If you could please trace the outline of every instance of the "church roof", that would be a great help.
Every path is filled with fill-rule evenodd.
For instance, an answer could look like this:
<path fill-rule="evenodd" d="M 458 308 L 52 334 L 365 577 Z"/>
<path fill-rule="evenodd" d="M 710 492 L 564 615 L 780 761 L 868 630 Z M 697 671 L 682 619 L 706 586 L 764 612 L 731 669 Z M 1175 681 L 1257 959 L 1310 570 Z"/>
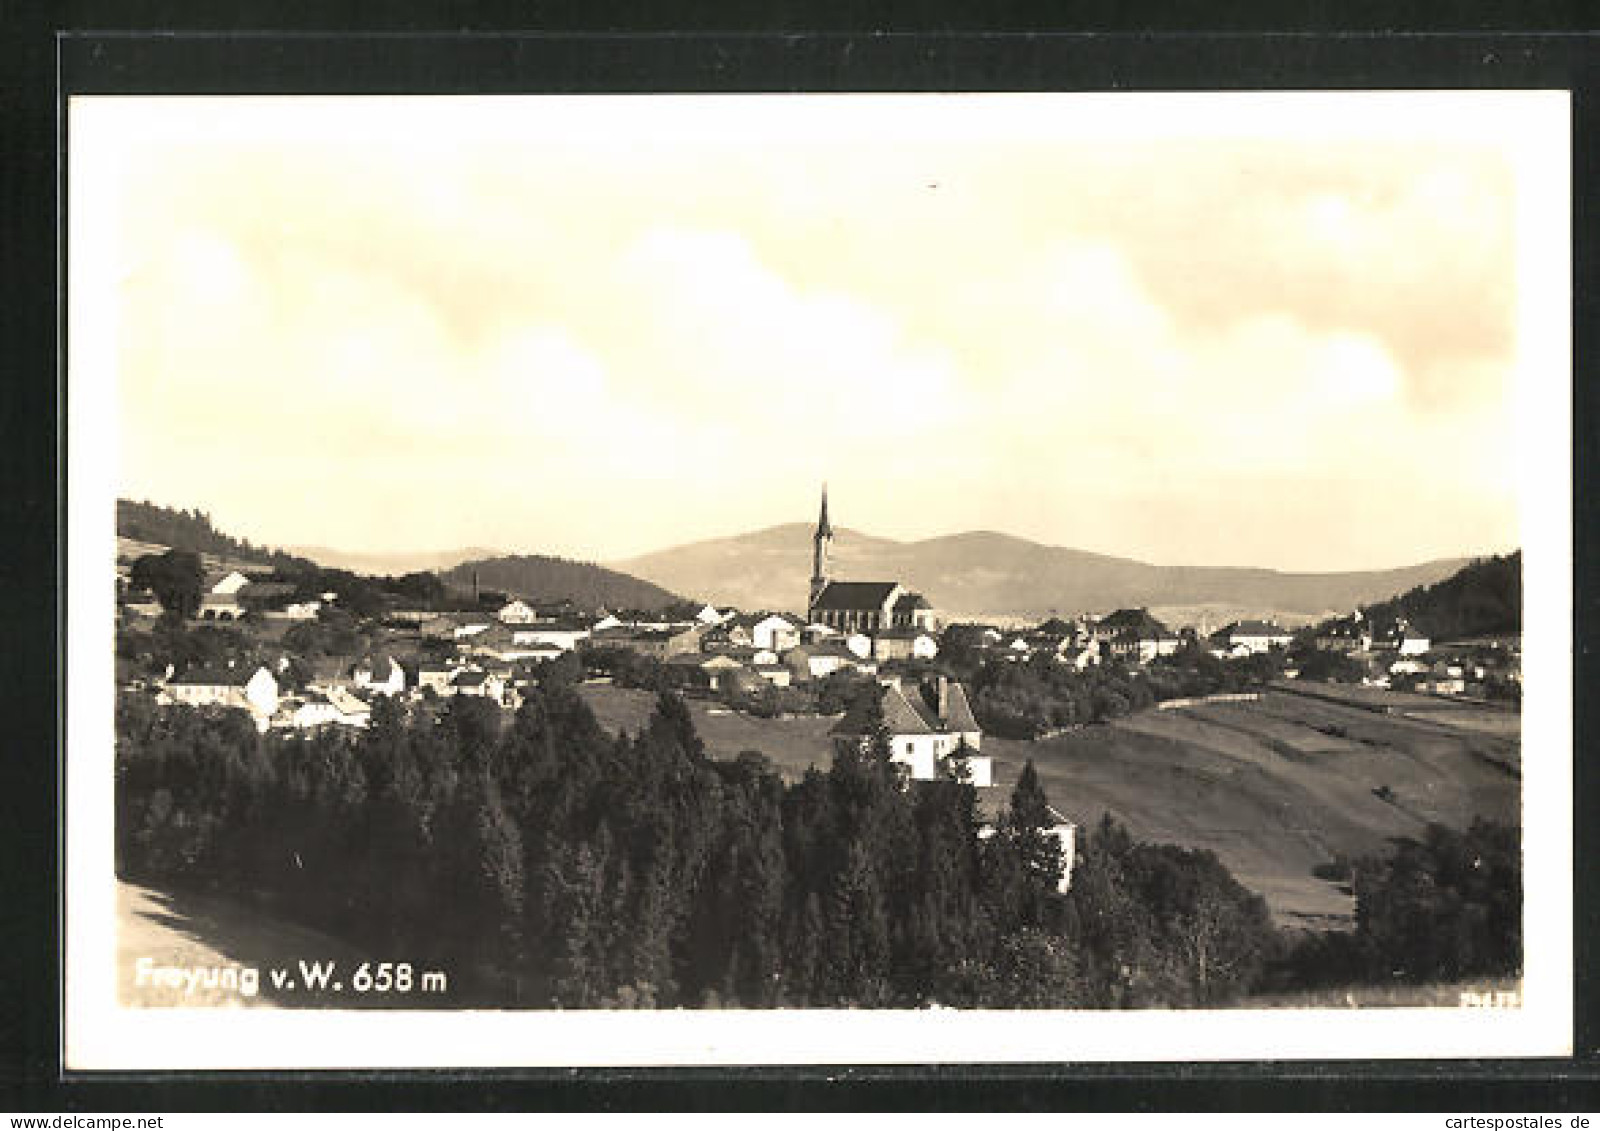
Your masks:
<path fill-rule="evenodd" d="M 896 600 L 894 607 L 896 611 L 926 610 L 933 608 L 921 593 L 906 593 Z"/>
<path fill-rule="evenodd" d="M 880 611 L 885 602 L 898 586 L 898 582 L 856 582 L 834 581 L 828 583 L 818 595 L 812 609 Z"/>

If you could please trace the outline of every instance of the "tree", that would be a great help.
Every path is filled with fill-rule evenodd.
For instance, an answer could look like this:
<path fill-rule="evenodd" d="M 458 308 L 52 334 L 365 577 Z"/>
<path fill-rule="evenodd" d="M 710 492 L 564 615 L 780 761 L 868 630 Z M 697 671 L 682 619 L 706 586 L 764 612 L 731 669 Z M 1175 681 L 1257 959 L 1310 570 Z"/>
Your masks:
<path fill-rule="evenodd" d="M 989 872 L 1000 896 L 1003 921 L 1016 926 L 1040 926 L 1049 923 L 1063 873 L 1061 845 L 1051 830 L 1056 823 L 1031 758 L 1021 772 L 1007 811 L 1003 814 L 987 849 L 992 858 Z"/>
<path fill-rule="evenodd" d="M 1389 859 L 1358 864 L 1355 877 L 1358 930 L 1383 965 L 1376 973 L 1385 979 L 1416 982 L 1514 974 L 1522 969 L 1520 830 L 1511 826 L 1479 820 L 1464 833 L 1432 823 L 1421 840 L 1399 839 Z"/>
<path fill-rule="evenodd" d="M 154 594 L 165 612 L 175 617 L 189 620 L 199 611 L 204 574 L 199 554 L 189 550 L 170 550 L 163 554 L 142 556 L 133 563 L 129 579 L 135 588 L 148 590 Z"/>

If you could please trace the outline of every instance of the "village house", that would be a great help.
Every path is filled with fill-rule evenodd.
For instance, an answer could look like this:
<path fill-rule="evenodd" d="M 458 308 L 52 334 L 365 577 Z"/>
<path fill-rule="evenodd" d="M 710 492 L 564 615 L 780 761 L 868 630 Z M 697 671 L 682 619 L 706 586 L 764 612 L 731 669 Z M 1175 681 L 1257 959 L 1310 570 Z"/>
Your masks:
<path fill-rule="evenodd" d="M 783 688 L 791 686 L 793 681 L 793 673 L 790 667 L 782 663 L 755 664 L 749 669 L 755 676 L 767 683 L 777 687 Z"/>
<path fill-rule="evenodd" d="M 406 688 L 406 674 L 399 662 L 389 655 L 367 657 L 357 663 L 352 670 L 352 681 L 356 688 L 370 694 L 392 696 L 402 693 Z"/>
<path fill-rule="evenodd" d="M 269 718 L 277 711 L 279 699 L 279 683 L 267 667 L 242 665 L 228 668 L 197 667 L 181 674 L 167 682 L 166 693 L 173 702 L 194 707 L 215 706 L 246 709 L 261 720 Z"/>
<path fill-rule="evenodd" d="M 612 647 L 625 649 L 658 659 L 665 659 L 671 656 L 698 651 L 699 628 L 686 626 L 677 628 L 643 629 L 626 627 L 609 629 L 591 635 L 588 642 L 594 647 Z"/>
<path fill-rule="evenodd" d="M 237 596 L 251 581 L 249 576 L 237 570 L 230 570 L 223 572 L 215 573 L 205 580 L 206 593 L 221 596 Z"/>
<path fill-rule="evenodd" d="M 726 620 L 726 615 L 720 612 L 712 605 L 706 604 L 698 611 L 693 619 L 700 624 L 709 626 L 719 624 Z"/>
<path fill-rule="evenodd" d="M 1099 656 L 1129 663 L 1147 663 L 1158 657 L 1175 654 L 1181 646 L 1181 638 L 1144 608 L 1120 609 L 1087 626 L 1086 634 L 1089 641 L 1099 646 Z"/>
<path fill-rule="evenodd" d="M 488 614 L 478 613 L 466 613 L 457 615 L 453 620 L 453 636 L 458 641 L 478 635 L 489 630 L 496 623 Z"/>
<path fill-rule="evenodd" d="M 573 651 L 592 636 L 595 623 L 574 617 L 553 620 L 519 623 L 511 629 L 513 641 L 520 645 L 553 645 L 564 651 Z"/>
<path fill-rule="evenodd" d="M 1362 628 L 1356 618 L 1350 617 L 1329 622 L 1317 631 L 1313 643 L 1317 649 L 1325 651 L 1353 652 L 1364 649 L 1363 634 Z"/>
<path fill-rule="evenodd" d="M 689 686 L 712 692 L 721 690 L 728 686 L 727 677 L 732 672 L 743 670 L 744 664 L 727 654 L 684 653 L 668 658 L 665 663 L 687 681 Z"/>
<path fill-rule="evenodd" d="M 306 601 L 291 602 L 278 609 L 269 610 L 263 613 L 264 617 L 276 620 L 307 621 L 316 619 L 323 603 L 317 599 L 304 600 Z"/>
<path fill-rule="evenodd" d="M 920 688 L 904 689 L 896 682 L 885 683 L 879 691 L 883 725 L 888 732 L 891 760 L 906 766 L 911 780 L 935 780 L 941 772 L 941 762 L 966 749 L 967 772 L 974 787 L 992 786 L 992 760 L 980 754 L 982 735 L 961 684 L 940 676 L 929 697 Z M 830 731 L 837 746 L 848 748 L 871 740 L 871 721 L 863 704 L 857 703 Z"/>
<path fill-rule="evenodd" d="M 505 692 L 505 681 L 499 674 L 479 668 L 465 668 L 456 672 L 450 684 L 453 694 L 465 696 L 476 696 L 489 699 L 498 704 L 502 702 Z"/>
<path fill-rule="evenodd" d="M 234 593 L 221 593 L 209 592 L 202 595 L 197 614 L 200 619 L 229 621 L 241 618 L 247 610 Z"/>
<path fill-rule="evenodd" d="M 534 608 L 521 599 L 513 599 L 498 610 L 496 616 L 502 623 L 513 624 L 528 624 L 537 619 L 537 614 Z"/>
<path fill-rule="evenodd" d="M 800 644 L 802 640 L 801 624 L 785 614 L 764 612 L 736 616 L 721 625 L 707 631 L 706 636 L 714 638 L 720 647 L 724 644 L 734 647 L 757 647 L 781 653 Z"/>
<path fill-rule="evenodd" d="M 1408 621 L 1402 618 L 1398 620 L 1386 634 L 1376 643 L 1376 647 L 1384 649 L 1393 649 L 1403 656 L 1418 656 L 1429 652 L 1431 647 L 1430 639 L 1413 628 Z"/>
<path fill-rule="evenodd" d="M 850 633 L 848 634 L 838 634 L 838 642 L 843 644 L 852 654 L 863 660 L 871 658 L 873 651 L 873 638 L 862 633 Z"/>
<path fill-rule="evenodd" d="M 1257 620 L 1243 620 L 1227 626 L 1212 635 L 1212 642 L 1223 648 L 1232 656 L 1263 654 L 1275 648 L 1287 648 L 1292 640 L 1292 634 L 1286 629 L 1272 622 Z"/>
<path fill-rule="evenodd" d="M 938 645 L 933 636 L 925 631 L 914 628 L 893 628 L 881 631 L 870 639 L 872 657 L 879 662 L 899 660 L 931 660 L 937 656 Z"/>
<path fill-rule="evenodd" d="M 458 663 L 424 662 L 418 666 L 418 677 L 417 684 L 419 692 L 430 688 L 438 696 L 448 696 L 454 694 L 453 681 L 456 675 L 463 667 Z"/>
<path fill-rule="evenodd" d="M 329 724 L 363 729 L 369 724 L 371 712 L 371 706 L 343 688 L 336 687 L 323 691 L 309 690 L 301 697 L 288 716 L 288 725 L 301 730 Z"/>
<path fill-rule="evenodd" d="M 793 674 L 794 679 L 801 682 L 823 678 L 841 670 L 871 673 L 877 670 L 875 662 L 864 660 L 853 651 L 840 642 L 830 641 L 818 644 L 802 645 L 788 650 L 782 654 L 781 660 Z"/>

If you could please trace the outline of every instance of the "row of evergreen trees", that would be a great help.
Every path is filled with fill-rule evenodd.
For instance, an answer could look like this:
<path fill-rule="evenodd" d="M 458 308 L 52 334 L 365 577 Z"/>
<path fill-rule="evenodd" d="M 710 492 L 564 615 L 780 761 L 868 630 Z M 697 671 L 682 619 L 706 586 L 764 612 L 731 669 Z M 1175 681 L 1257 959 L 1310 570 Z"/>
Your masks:
<path fill-rule="evenodd" d="M 307 564 L 302 560 L 277 549 L 253 545 L 248 539 L 241 540 L 216 529 L 209 514 L 197 509 L 184 510 L 166 507 L 146 501 L 118 499 L 116 511 L 116 529 L 119 536 L 139 541 L 158 544 L 182 550 L 250 561 L 283 565 Z"/>
<path fill-rule="evenodd" d="M 278 914 L 325 929 L 381 958 L 442 966 L 468 1000 L 527 1007 L 863 1005 L 1056 1006 L 1192 1005 L 1226 1002 L 1255 984 L 1276 943 L 1263 901 L 1236 884 L 1211 854 L 1136 843 L 1110 821 L 1083 837 L 1070 894 L 1058 894 L 1062 863 L 1050 809 L 1030 763 L 992 833 L 982 827 L 974 789 L 956 778 L 906 785 L 880 739 L 787 786 L 758 755 L 727 762 L 708 759 L 681 699 L 665 694 L 640 734 L 609 737 L 571 687 L 555 683 L 534 693 L 508 722 L 488 703 L 458 698 L 437 716 L 379 704 L 368 731 L 259 736 L 241 712 L 165 708 L 125 695 L 118 714 L 118 872 L 128 878 L 220 887 L 260 898 Z"/>

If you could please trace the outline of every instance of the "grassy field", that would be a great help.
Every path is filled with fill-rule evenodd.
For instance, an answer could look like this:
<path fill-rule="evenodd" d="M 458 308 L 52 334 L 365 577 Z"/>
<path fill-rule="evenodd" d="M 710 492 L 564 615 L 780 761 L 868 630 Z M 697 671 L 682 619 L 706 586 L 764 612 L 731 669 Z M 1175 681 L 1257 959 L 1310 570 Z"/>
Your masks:
<path fill-rule="evenodd" d="M 1348 924 L 1354 911 L 1349 893 L 1312 875 L 1312 868 L 1335 857 L 1384 852 L 1390 837 L 1419 834 L 1430 820 L 1464 828 L 1476 815 L 1516 823 L 1520 810 L 1519 754 L 1516 736 L 1412 716 L 1371 710 L 1377 700 L 1358 706 L 1272 691 L 1257 702 L 1208 704 L 1138 715 L 1035 743 L 986 738 L 982 751 L 993 757 L 997 788 L 984 792 L 985 808 L 1003 805 L 1025 761 L 1032 757 L 1054 806 L 1084 827 L 1111 813 L 1141 839 L 1213 850 L 1243 883 L 1264 896 L 1280 923 L 1331 928 Z M 761 750 L 789 779 L 830 763 L 829 718 L 751 719 L 698 700 L 690 708 L 711 756 L 727 758 L 749 749 Z M 586 685 L 582 692 L 607 728 L 637 730 L 651 711 L 653 695 L 602 685 Z M 1428 700 L 1434 712 L 1451 706 Z"/>
<path fill-rule="evenodd" d="M 797 780 L 812 764 L 824 770 L 831 764 L 831 742 L 827 733 L 838 717 L 799 716 L 767 720 L 743 715 L 707 700 L 689 699 L 689 705 L 696 729 L 712 758 L 733 759 L 745 750 L 760 750 L 788 780 Z M 580 686 L 580 692 L 606 730 L 636 733 L 645 725 L 657 697 L 649 692 L 592 683 Z"/>
<path fill-rule="evenodd" d="M 1152 711 L 1036 744 L 986 740 L 984 750 L 996 756 L 996 783 L 1009 788 L 1024 759 L 1032 757 L 1054 805 L 1081 825 L 1094 823 L 1106 812 L 1123 821 L 1138 838 L 1213 850 L 1243 884 L 1263 894 L 1281 924 L 1316 927 L 1345 926 L 1354 912 L 1350 895 L 1338 886 L 1312 876 L 1312 868 L 1335 857 L 1382 853 L 1391 837 L 1419 834 L 1430 821 L 1463 828 L 1477 816 L 1515 823 L 1520 813 L 1517 739 L 1325 701 L 1271 692 L 1254 703 L 1206 704 L 1169 711 Z"/>

